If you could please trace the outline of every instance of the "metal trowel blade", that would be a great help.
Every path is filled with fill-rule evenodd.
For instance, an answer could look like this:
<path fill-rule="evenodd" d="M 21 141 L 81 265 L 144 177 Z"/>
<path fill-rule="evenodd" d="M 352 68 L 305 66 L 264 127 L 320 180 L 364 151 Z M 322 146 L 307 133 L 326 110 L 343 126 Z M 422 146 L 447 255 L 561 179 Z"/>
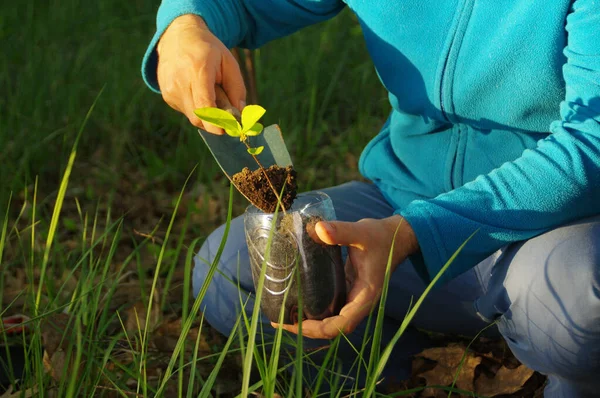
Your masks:
<path fill-rule="evenodd" d="M 233 181 L 233 175 L 241 171 L 244 167 L 248 167 L 252 171 L 258 169 L 259 167 L 254 158 L 247 151 L 247 146 L 236 137 L 232 137 L 228 135 L 218 135 L 212 134 L 200 128 L 199 133 L 223 172 L 236 188 L 243 194 L 239 188 Z M 282 167 L 293 166 L 292 161 L 282 136 L 281 131 L 277 125 L 270 125 L 264 129 L 260 135 L 249 137 L 248 142 L 251 147 L 265 146 L 263 150 L 257 157 L 264 168 L 267 168 L 272 165 L 276 165 Z M 252 202 L 249 198 L 245 198 Z"/>

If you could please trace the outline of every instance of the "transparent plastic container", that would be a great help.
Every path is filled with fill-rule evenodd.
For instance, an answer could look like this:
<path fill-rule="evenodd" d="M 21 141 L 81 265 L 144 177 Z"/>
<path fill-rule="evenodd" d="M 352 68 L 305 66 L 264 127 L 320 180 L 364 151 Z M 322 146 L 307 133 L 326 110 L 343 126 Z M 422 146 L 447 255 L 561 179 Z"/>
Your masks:
<path fill-rule="evenodd" d="M 340 247 L 318 243 L 314 229 L 317 222 L 335 220 L 336 216 L 331 199 L 323 191 L 298 195 L 291 208 L 285 214 L 280 210 L 277 216 L 277 221 L 273 224 L 274 214 L 266 213 L 253 206 L 247 208 L 244 217 L 246 242 L 248 246 L 254 284 L 256 290 L 263 264 L 266 266 L 261 305 L 262 312 L 272 321 L 278 322 L 281 308 L 285 305 L 283 322 L 288 325 L 298 322 L 298 294 L 302 300 L 303 319 L 322 319 L 338 314 L 346 299 L 346 290 L 344 268 Z M 265 260 L 267 245 L 270 235 L 271 239 L 270 255 Z M 271 230 L 274 225 L 274 230 L 271 235 Z"/>

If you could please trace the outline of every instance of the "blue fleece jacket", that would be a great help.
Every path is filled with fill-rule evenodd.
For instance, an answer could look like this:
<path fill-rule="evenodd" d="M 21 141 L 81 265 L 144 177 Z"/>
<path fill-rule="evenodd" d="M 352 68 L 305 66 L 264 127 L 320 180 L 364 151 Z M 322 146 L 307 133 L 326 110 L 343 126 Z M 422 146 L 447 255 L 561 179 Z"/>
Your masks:
<path fill-rule="evenodd" d="M 432 278 L 456 250 L 473 232 L 478 231 L 443 278 L 449 280 L 473 266 L 498 249 L 512 242 L 524 240 L 566 223 L 600 212 L 600 0 L 529 0 L 525 1 L 457 0 L 169 0 L 163 0 L 158 12 L 157 31 L 144 58 L 143 75 L 148 85 L 157 92 L 155 46 L 161 34 L 175 17 L 191 12 L 203 17 L 212 31 L 229 47 L 256 48 L 269 41 L 289 34 L 305 26 L 331 18 L 345 6 L 351 7 L 359 19 L 370 54 L 382 82 L 388 90 L 392 111 L 383 128 L 362 153 L 359 166 L 363 175 L 374 182 L 416 232 L 422 253 L 412 259 L 426 279 Z"/>

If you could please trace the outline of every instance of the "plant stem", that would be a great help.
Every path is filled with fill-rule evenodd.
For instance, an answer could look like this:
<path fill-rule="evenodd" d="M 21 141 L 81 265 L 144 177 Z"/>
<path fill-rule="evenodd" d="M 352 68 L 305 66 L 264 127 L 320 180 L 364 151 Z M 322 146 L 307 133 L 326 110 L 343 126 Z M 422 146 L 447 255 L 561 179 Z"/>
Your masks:
<path fill-rule="evenodd" d="M 282 208 L 284 214 L 287 215 L 287 213 L 279 194 L 270 180 L 270 179 L 261 163 L 258 159 L 256 155 L 251 154 L 251 155 L 254 159 L 265 176 L 270 187 L 273 191 L 279 203 L 281 203 L 281 210 Z M 244 143 L 248 149 L 251 149 L 250 145 L 248 144 L 246 140 L 243 140 Z"/>

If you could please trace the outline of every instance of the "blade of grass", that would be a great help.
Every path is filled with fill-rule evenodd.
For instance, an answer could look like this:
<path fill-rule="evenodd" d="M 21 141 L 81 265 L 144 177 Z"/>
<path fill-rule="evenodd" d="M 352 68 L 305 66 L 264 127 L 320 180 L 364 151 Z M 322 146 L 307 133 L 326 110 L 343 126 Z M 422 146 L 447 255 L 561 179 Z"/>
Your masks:
<path fill-rule="evenodd" d="M 237 271 L 237 284 L 232 281 L 230 282 L 237 286 L 238 298 L 240 305 L 243 323 L 243 324 L 247 333 L 250 329 L 250 321 L 247 315 L 246 310 L 242 296 L 243 290 L 238 282 L 241 280 L 239 270 L 240 272 L 239 265 L 239 254 L 238 252 Z M 241 347 L 245 347 L 244 341 L 241 341 Z M 240 336 L 244 337 L 244 333 L 240 333 Z M 245 357 L 245 352 L 244 350 L 242 357 Z M 252 296 L 249 293 L 248 297 Z M 247 299 L 245 302 L 248 303 Z M 242 361 L 243 363 L 243 358 Z"/>
<path fill-rule="evenodd" d="M 385 311 L 385 305 L 386 303 L 392 264 L 392 257 L 394 245 L 398 231 L 402 224 L 402 220 L 397 227 L 392 238 L 390 252 L 389 250 L 381 296 L 379 300 L 378 310 L 376 318 L 375 329 L 369 357 L 369 362 L 367 368 L 366 385 L 376 385 L 376 379 L 379 375 L 377 372 L 376 365 L 379 361 L 380 355 L 380 349 Z M 370 396 L 367 391 L 366 397 Z"/>
<path fill-rule="evenodd" d="M 187 398 L 192 398 L 193 387 L 195 382 L 197 358 L 201 339 L 204 319 L 204 315 L 202 313 L 200 320 L 200 322 L 194 348 L 194 352 L 192 358 L 190 374 L 188 379 Z M 183 377 L 182 379 L 184 366 L 180 361 L 179 375 L 178 382 L 182 383 Z M 180 358 L 184 359 L 185 350 L 185 346 L 182 344 L 182 352 Z M 178 390 L 180 397 L 183 391 L 181 383 Z"/>
<path fill-rule="evenodd" d="M 325 371 L 328 367 L 329 363 L 334 356 L 340 343 L 342 334 L 339 334 L 333 341 L 330 346 L 324 359 L 322 364 L 320 364 L 319 371 L 317 375 L 316 385 L 311 393 L 313 396 L 317 396 L 321 387 L 325 375 Z"/>
<path fill-rule="evenodd" d="M 296 383 L 295 387 L 296 397 L 300 398 L 304 395 L 302 394 L 303 382 L 303 340 L 302 331 L 303 309 L 303 304 L 300 273 L 296 273 L 297 278 L 298 296 L 297 298 L 298 302 L 298 331 L 296 345 L 296 356 L 295 377 Z"/>
<path fill-rule="evenodd" d="M 291 289 L 286 289 L 278 318 L 278 326 L 275 333 L 275 337 L 268 367 L 267 368 L 267 379 L 269 383 L 265 389 L 266 396 L 274 396 L 277 376 L 277 372 L 280 353 L 283 331 L 282 325 L 284 320 L 287 299 Z M 296 259 L 296 266 L 293 272 L 298 273 L 298 256 Z"/>
<path fill-rule="evenodd" d="M 467 238 L 465 242 L 459 247 L 434 278 L 424 291 L 412 309 L 402 322 L 400 327 L 386 347 L 381 357 L 377 366 L 377 373 L 376 371 L 377 378 L 383 371 L 383 369 L 388 360 L 395 345 L 410 323 L 423 302 L 433 287 L 453 262 L 466 245 L 478 231 L 475 231 L 472 235 Z M 370 396 L 374 393 L 376 377 L 373 377 L 365 392 L 366 396 Z M 390 256 L 390 258 L 388 262 L 392 261 Z"/>
<path fill-rule="evenodd" d="M 259 380 L 254 384 L 249 387 L 249 394 L 253 394 L 256 391 L 261 387 L 264 385 L 263 380 Z M 296 364 L 292 361 L 287 364 L 281 367 L 278 371 L 278 373 L 281 373 L 288 370 L 288 369 Z M 293 394 L 295 389 L 291 388 L 289 389 L 289 394 Z M 242 398 L 242 397 L 241 393 L 236 396 L 236 398 Z M 243 339 L 242 338 L 240 344 L 242 347 L 243 343 Z M 240 350 L 243 354 L 244 351 L 241 348 Z M 287 396 L 291 396 L 293 395 L 289 395 Z"/>
<path fill-rule="evenodd" d="M 264 258 L 261 267 L 261 271 L 256 288 L 255 299 L 250 328 L 248 336 L 248 343 L 246 354 L 244 361 L 242 381 L 242 391 L 241 396 L 245 397 L 248 396 L 249 383 L 253 360 L 256 334 L 258 323 L 260 316 L 260 307 L 266 271 L 267 263 L 270 258 L 271 245 L 281 203 L 278 201 L 273 217 L 272 223 L 266 245 Z"/>
<path fill-rule="evenodd" d="M 12 198 L 12 192 L 11 192 L 5 214 L 2 229 L 2 231 L 0 235 L 0 264 L 2 264 L 4 250 L 7 234 L 8 224 L 8 220 Z"/>
<path fill-rule="evenodd" d="M 105 87 L 103 87 L 100 91 L 89 109 L 79 130 L 75 139 L 63 177 L 61 182 L 53 211 L 44 253 L 40 273 L 38 289 L 35 302 L 35 314 L 38 314 L 42 291 L 44 284 L 44 280 L 54 238 L 57 229 L 58 223 L 70 177 L 76 157 L 78 144 L 84 129 Z"/>
<path fill-rule="evenodd" d="M 80 377 L 79 371 L 83 353 L 83 341 L 82 324 L 82 320 L 79 316 L 74 319 L 76 332 L 75 335 L 76 341 L 70 343 L 75 345 L 75 358 L 72 364 L 72 370 L 70 373 L 68 386 L 66 394 L 66 397 L 72 397 L 76 395 L 75 390 L 75 384 L 81 380 Z"/>
<path fill-rule="evenodd" d="M 230 185 L 230 189 L 228 211 L 223 236 L 219 247 L 208 272 L 207 277 L 199 291 L 191 310 L 188 319 L 183 323 L 181 333 L 178 340 L 164 375 L 160 386 L 156 394 L 158 396 L 163 392 L 166 386 L 166 383 L 170 377 L 173 368 L 181 350 L 184 340 L 189 332 L 194 318 L 198 312 L 202 301 L 212 280 L 213 275 L 216 270 L 226 243 L 230 228 L 233 209 L 233 185 Z M 188 254 L 193 251 L 195 247 L 191 247 L 188 250 Z"/>
<path fill-rule="evenodd" d="M 465 349 L 465 351 L 462 357 L 455 375 L 452 383 L 451 388 L 454 388 L 463 366 L 467 356 L 467 354 L 471 346 L 479 337 L 484 332 L 491 327 L 496 325 L 498 321 L 496 320 L 485 327 L 477 333 L 469 343 Z M 451 392 L 449 392 L 448 397 L 449 398 L 451 397 Z"/>
<path fill-rule="evenodd" d="M 145 368 L 145 357 L 148 340 L 148 334 L 153 304 L 154 306 L 154 298 L 162 264 L 162 262 L 170 236 L 177 214 L 177 212 L 187 185 L 192 175 L 193 175 L 197 167 L 194 167 L 188 176 L 181 190 L 173 211 L 157 261 L 157 263 L 154 271 L 154 275 L 147 307 L 146 316 L 146 323 L 143 334 L 141 345 L 141 352 L 140 354 L 142 359 L 141 363 L 143 367 L 140 370 L 144 377 L 143 388 L 144 386 L 144 395 L 147 396 L 147 391 L 146 386 L 147 384 Z"/>
<path fill-rule="evenodd" d="M 31 219 L 32 217 L 31 226 L 30 259 L 31 279 L 29 280 L 33 281 L 33 269 L 35 262 L 35 237 L 36 213 L 37 203 L 38 183 L 38 179 L 36 175 L 34 186 L 33 201 L 31 212 Z M 41 278 L 40 280 L 40 286 L 42 285 Z"/>
<path fill-rule="evenodd" d="M 241 313 L 237 319 L 235 324 L 218 358 L 217 362 L 214 367 L 206 381 L 198 397 L 203 398 L 209 397 L 212 388 L 216 380 L 218 373 L 220 370 L 231 345 L 238 330 L 240 324 L 241 318 Z"/>
<path fill-rule="evenodd" d="M 193 261 L 193 256 L 194 254 L 193 249 L 201 238 L 198 237 L 191 242 L 192 251 L 188 249 L 184 266 L 183 296 L 182 311 L 182 323 L 186 322 L 188 318 L 188 311 L 190 294 L 192 269 L 191 265 Z M 184 352 L 185 354 L 185 339 L 182 344 L 182 353 L 180 356 L 179 368 L 182 369 L 184 365 L 185 359 Z M 180 372 L 178 381 L 180 392 L 183 387 L 183 372 Z M 194 360 L 194 368 L 190 377 L 190 381 L 194 379 L 193 374 L 195 370 L 195 358 Z M 188 389 L 188 398 L 191 396 L 191 389 Z"/>
<path fill-rule="evenodd" d="M 173 276 L 177 267 L 178 259 L 178 253 L 180 253 L 184 245 L 184 242 L 192 213 L 189 208 L 186 213 L 186 216 L 179 232 L 179 238 L 175 247 L 174 252 L 171 263 L 168 269 L 168 273 L 164 281 L 164 290 L 169 292 L 169 290 Z M 167 302 L 168 295 L 166 294 L 162 296 L 160 308 L 165 309 Z"/>
<path fill-rule="evenodd" d="M 0 264 L 2 264 L 3 255 L 7 232 L 8 224 L 8 219 L 12 197 L 12 191 L 11 193 L 8 202 L 6 211 L 3 223 L 2 231 L 0 235 Z M 11 379 L 11 385 L 15 383 L 12 379 L 15 376 L 12 361 L 10 357 L 10 353 L 6 333 L 2 329 L 2 334 L 4 345 L 6 357 L 8 360 L 8 373 Z M 0 290 L 4 290 L 4 273 L 0 273 Z M 4 312 L 0 311 L 0 316 Z"/>
<path fill-rule="evenodd" d="M 29 264 L 27 266 L 27 278 L 31 287 L 28 289 L 30 293 L 29 296 L 34 293 L 35 279 L 34 274 L 35 260 L 35 233 L 38 184 L 38 179 L 36 175 L 34 187 L 33 200 L 31 208 L 31 240 Z M 34 331 L 29 348 L 33 353 L 34 363 L 43 363 L 43 349 L 40 330 L 39 329 L 39 324 L 36 321 Z M 33 366 L 33 371 L 38 379 L 41 380 L 40 387 L 40 396 L 44 398 L 46 389 L 44 386 L 45 381 L 43 370 L 38 366 Z M 38 299 L 33 302 L 34 306 L 34 317 L 38 316 Z M 41 297 L 40 295 L 43 285 L 41 275 L 40 278 L 38 288 L 38 298 Z M 27 368 L 32 366 L 29 362 Z"/>
<path fill-rule="evenodd" d="M 93 279 L 93 273 L 91 277 L 80 281 L 72 295 L 73 298 L 68 305 L 67 310 L 70 313 L 76 310 L 73 306 L 77 305 L 82 301 L 78 297 L 85 294 L 86 295 L 91 292 L 100 293 L 101 289 L 98 288 L 107 280 L 107 275 L 103 274 L 102 278 L 100 279 L 101 283 L 96 283 Z M 123 220 L 121 219 L 108 227 L 100 237 L 100 240 L 93 242 L 90 246 L 82 255 L 76 263 L 72 266 L 70 271 L 67 275 L 67 280 L 74 276 L 76 271 L 84 267 L 86 258 L 100 243 L 101 239 L 106 238 L 115 227 L 119 230 Z M 56 292 L 54 300 L 51 301 L 50 304 L 56 304 L 56 300 L 62 293 L 65 286 L 64 283 Z M 81 294 L 76 294 L 78 290 L 80 290 Z M 85 286 L 91 286 L 87 288 L 87 290 Z"/>

